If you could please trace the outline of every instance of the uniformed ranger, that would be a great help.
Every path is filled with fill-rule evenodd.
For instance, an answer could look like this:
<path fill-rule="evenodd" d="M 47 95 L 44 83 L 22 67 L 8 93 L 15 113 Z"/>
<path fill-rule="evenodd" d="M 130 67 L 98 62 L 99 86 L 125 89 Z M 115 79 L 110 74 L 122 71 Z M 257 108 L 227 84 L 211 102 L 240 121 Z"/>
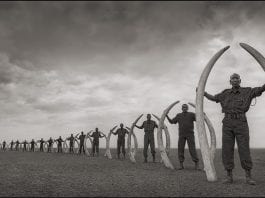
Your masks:
<path fill-rule="evenodd" d="M 117 151 L 118 159 L 120 159 L 120 155 L 121 151 L 120 151 L 122 148 L 123 157 L 125 160 L 125 135 L 130 133 L 128 131 L 128 130 L 124 128 L 123 128 L 124 126 L 121 122 L 120 127 L 120 128 L 115 131 L 117 132 L 112 132 L 112 134 L 117 135 L 118 135 L 117 144 Z"/>
<path fill-rule="evenodd" d="M 155 121 L 151 120 L 151 114 L 147 114 L 147 120 L 143 122 L 141 126 L 134 125 L 140 129 L 144 129 L 145 134 L 144 137 L 144 147 L 143 154 L 145 159 L 144 160 L 145 163 L 147 163 L 147 157 L 148 157 L 147 153 L 149 144 L 150 144 L 151 151 L 153 159 L 153 162 L 155 162 L 155 148 L 154 133 L 154 129 L 157 128 L 158 128 L 158 126 Z"/>
<path fill-rule="evenodd" d="M 30 149 L 31 152 L 35 152 L 35 145 L 36 143 L 33 138 L 32 141 L 30 143 L 31 146 Z"/>
<path fill-rule="evenodd" d="M 22 151 L 25 152 L 23 151 L 27 151 L 27 145 L 28 143 L 25 139 L 23 143 L 22 141 L 23 147 Z"/>
<path fill-rule="evenodd" d="M 74 150 L 74 142 L 76 139 L 77 138 L 72 135 L 74 134 L 71 134 L 71 136 L 65 139 L 68 140 L 69 140 L 69 153 L 73 153 L 74 152 L 73 148 Z"/>
<path fill-rule="evenodd" d="M 249 110 L 251 103 L 252 99 L 256 97 L 261 95 L 265 90 L 265 84 L 261 87 L 249 88 L 251 87 L 240 87 L 241 80 L 239 75 L 234 73 L 230 77 L 230 83 L 233 87 L 230 89 L 226 89 L 220 93 L 214 96 L 209 94 L 205 92 L 205 97 L 210 100 L 221 104 L 222 111 L 225 115 L 223 121 L 223 125 L 222 132 L 223 130 L 222 143 L 222 156 L 223 164 L 227 172 L 227 176 L 224 183 L 233 183 L 232 170 L 234 167 L 234 150 L 235 140 L 236 138 L 242 168 L 245 169 L 246 177 L 246 182 L 251 185 L 255 185 L 255 181 L 251 177 L 252 162 L 250 154 L 249 141 L 249 129 L 247 119 L 245 113 Z"/>
<path fill-rule="evenodd" d="M 173 119 L 170 119 L 167 114 L 166 116 L 168 120 L 171 124 L 179 124 L 179 131 L 178 150 L 178 156 L 180 164 L 180 166 L 179 170 L 185 169 L 184 168 L 183 163 L 185 159 L 184 154 L 185 146 L 187 140 L 190 154 L 194 163 L 195 163 L 195 169 L 198 170 L 198 165 L 199 159 L 198 159 L 195 145 L 194 128 L 194 121 L 196 120 L 195 115 L 196 114 L 192 112 L 188 112 L 188 105 L 183 103 L 182 108 L 182 113 L 178 113 Z"/>
<path fill-rule="evenodd" d="M 52 150 L 53 140 L 50 136 L 50 138 L 51 139 L 47 140 L 48 144 L 48 151 L 46 152 L 52 152 L 51 148 Z"/>
<path fill-rule="evenodd" d="M 87 134 L 91 137 L 93 137 L 92 153 L 92 156 L 96 155 L 95 154 L 95 150 L 97 154 L 98 157 L 99 155 L 99 138 L 101 138 L 105 137 L 104 133 L 102 136 L 102 132 L 98 131 L 98 127 L 97 129 L 96 127 L 95 132 L 94 131 L 91 136 L 91 133 Z"/>
<path fill-rule="evenodd" d="M 85 136 L 82 130 L 80 137 L 79 135 L 78 139 L 80 140 L 79 147 L 79 154 L 81 154 L 83 152 L 85 155 L 84 143 L 86 136 L 86 134 Z"/>
<path fill-rule="evenodd" d="M 40 152 L 43 152 L 44 150 L 43 146 L 44 146 L 45 141 L 43 139 L 42 137 L 41 140 L 36 141 L 40 143 Z"/>
<path fill-rule="evenodd" d="M 18 151 L 19 150 L 19 146 L 20 142 L 18 140 L 16 141 L 15 150 Z"/>
<path fill-rule="evenodd" d="M 2 148 L 5 152 L 6 148 L 6 141 L 4 140 L 2 144 Z"/>
<path fill-rule="evenodd" d="M 13 149 L 14 141 L 12 140 L 10 144 L 10 150 L 13 151 Z"/>
<path fill-rule="evenodd" d="M 64 142 L 62 138 L 61 137 L 60 135 L 59 138 L 54 140 L 54 142 L 58 142 L 57 147 L 57 151 L 58 153 L 62 153 L 62 142 Z"/>

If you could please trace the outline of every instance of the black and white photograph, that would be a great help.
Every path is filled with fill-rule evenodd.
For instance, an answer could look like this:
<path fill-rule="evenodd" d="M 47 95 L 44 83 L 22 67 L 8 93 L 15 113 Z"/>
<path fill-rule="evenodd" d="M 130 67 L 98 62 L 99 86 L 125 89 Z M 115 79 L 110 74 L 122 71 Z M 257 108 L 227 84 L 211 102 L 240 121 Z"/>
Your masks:
<path fill-rule="evenodd" d="M 0 1 L 0 197 L 265 197 L 265 92 L 265 11 L 265 2 L 261 1 Z"/>

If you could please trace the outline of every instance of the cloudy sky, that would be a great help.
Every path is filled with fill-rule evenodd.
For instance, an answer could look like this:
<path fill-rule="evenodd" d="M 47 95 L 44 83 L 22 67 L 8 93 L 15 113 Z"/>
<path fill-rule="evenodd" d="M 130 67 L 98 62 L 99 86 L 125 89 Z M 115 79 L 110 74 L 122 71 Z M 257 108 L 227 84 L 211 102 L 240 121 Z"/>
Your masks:
<path fill-rule="evenodd" d="M 229 87 L 229 76 L 235 72 L 241 74 L 242 86 L 262 86 L 265 82 L 265 73 L 254 59 L 239 46 L 240 41 L 249 44 L 265 55 L 265 2 L 98 2 L 0 2 L 0 140 L 34 139 L 64 136 L 82 131 L 86 132 L 97 127 L 106 134 L 114 125 L 118 125 L 122 122 L 129 127 L 140 113 L 153 113 L 160 116 L 165 108 L 177 99 L 182 102 L 168 114 L 172 117 L 181 110 L 182 103 L 195 102 L 195 91 L 201 72 L 211 57 L 220 49 L 228 45 L 232 46 L 216 64 L 208 80 L 206 89 L 210 94 L 215 94 Z M 250 147 L 264 147 L 265 132 L 263 128 L 265 120 L 265 94 L 257 99 L 256 105 L 251 107 L 247 114 L 250 128 Z M 223 116 L 219 104 L 205 100 L 205 110 L 215 127 L 217 138 L 217 147 L 221 147 L 221 121 Z M 178 127 L 168 123 L 173 147 L 177 147 Z M 136 129 L 139 145 L 143 147 L 143 131 Z M 116 146 L 116 136 L 111 141 L 111 146 Z M 105 142 L 101 140 L 101 147 L 105 147 Z M 196 135 L 196 142 L 198 147 L 198 139 Z M 146 115 L 140 121 L 144 121 Z"/>

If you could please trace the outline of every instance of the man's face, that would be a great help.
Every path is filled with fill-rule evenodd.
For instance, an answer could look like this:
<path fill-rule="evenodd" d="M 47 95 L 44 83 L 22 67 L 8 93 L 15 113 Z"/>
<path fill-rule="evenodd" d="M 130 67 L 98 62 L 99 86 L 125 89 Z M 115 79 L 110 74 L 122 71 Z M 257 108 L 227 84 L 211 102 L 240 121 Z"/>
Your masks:
<path fill-rule="evenodd" d="M 231 86 L 236 88 L 240 86 L 241 81 L 240 77 L 235 76 L 230 79 L 230 84 L 233 85 Z"/>
<path fill-rule="evenodd" d="M 95 132 L 98 132 L 98 128 L 94 129 L 97 131 Z"/>
<path fill-rule="evenodd" d="M 147 114 L 147 120 L 150 120 L 151 118 L 151 114 Z"/>
<path fill-rule="evenodd" d="M 73 137 L 73 134 L 71 134 L 71 137 Z"/>
<path fill-rule="evenodd" d="M 183 106 L 182 104 L 182 110 L 183 112 L 187 112 L 188 110 L 188 105 L 184 104 Z"/>
<path fill-rule="evenodd" d="M 81 132 L 81 135 L 83 135 L 83 132 Z"/>
<path fill-rule="evenodd" d="M 121 123 L 120 126 L 122 129 L 124 125 Z"/>

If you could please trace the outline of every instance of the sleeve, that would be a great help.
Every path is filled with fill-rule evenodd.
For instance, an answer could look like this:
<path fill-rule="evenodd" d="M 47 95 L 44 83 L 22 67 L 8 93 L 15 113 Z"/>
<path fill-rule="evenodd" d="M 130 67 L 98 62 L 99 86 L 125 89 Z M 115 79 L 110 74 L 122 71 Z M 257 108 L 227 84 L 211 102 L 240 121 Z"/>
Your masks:
<path fill-rule="evenodd" d="M 125 130 L 125 134 L 129 134 L 129 132 L 126 128 Z"/>
<path fill-rule="evenodd" d="M 192 113 L 192 120 L 195 121 L 196 121 L 196 117 L 195 113 Z"/>
<path fill-rule="evenodd" d="M 119 129 L 117 129 L 115 133 L 114 131 L 112 134 L 117 135 Z"/>
<path fill-rule="evenodd" d="M 172 120 L 172 124 L 177 124 L 179 118 L 178 113 Z"/>
<path fill-rule="evenodd" d="M 265 84 L 261 87 L 259 87 L 251 88 L 251 98 L 254 98 L 262 95 L 262 94 L 265 90 Z"/>
<path fill-rule="evenodd" d="M 139 129 L 143 129 L 144 128 L 145 120 L 140 127 L 139 125 Z"/>
<path fill-rule="evenodd" d="M 223 101 L 224 99 L 224 95 L 225 91 L 222 91 L 222 92 L 215 95 L 214 96 L 213 101 L 216 101 L 214 102 L 219 103 Z"/>

